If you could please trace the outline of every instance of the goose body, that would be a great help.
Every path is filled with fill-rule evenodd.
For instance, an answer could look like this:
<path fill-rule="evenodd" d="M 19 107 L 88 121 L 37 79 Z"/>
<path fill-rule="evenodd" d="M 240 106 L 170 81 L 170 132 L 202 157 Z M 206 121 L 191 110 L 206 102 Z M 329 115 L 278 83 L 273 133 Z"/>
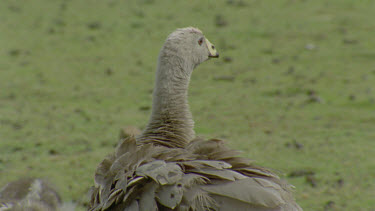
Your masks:
<path fill-rule="evenodd" d="M 56 191 L 52 187 L 49 183 L 44 180 L 40 179 L 30 178 L 24 178 L 11 182 L 5 185 L 0 191 L 0 211 L 54 211 L 59 210 L 61 205 L 61 201 L 60 197 Z"/>
<path fill-rule="evenodd" d="M 187 101 L 187 92 L 191 74 L 196 66 L 212 57 L 218 57 L 216 50 L 212 44 L 204 37 L 202 32 L 196 28 L 188 27 L 176 31 L 169 35 L 159 54 L 158 67 L 156 73 L 156 81 L 153 96 L 153 107 L 151 117 L 145 130 L 138 137 L 129 137 L 120 142 L 114 153 L 106 157 L 97 168 L 95 175 L 95 181 L 96 185 L 92 192 L 89 210 L 143 210 L 147 211 L 156 210 L 224 210 L 297 211 L 302 210 L 294 200 L 290 190 L 290 186 L 269 170 L 255 165 L 249 159 L 238 156 L 238 152 L 225 146 L 223 141 L 215 139 L 206 140 L 195 137 L 193 120 Z"/>

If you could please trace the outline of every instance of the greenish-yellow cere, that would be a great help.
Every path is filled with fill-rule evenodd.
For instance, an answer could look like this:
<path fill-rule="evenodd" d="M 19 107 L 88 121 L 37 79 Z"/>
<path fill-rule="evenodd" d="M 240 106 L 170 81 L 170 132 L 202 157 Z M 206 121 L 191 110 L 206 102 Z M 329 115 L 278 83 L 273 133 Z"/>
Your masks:
<path fill-rule="evenodd" d="M 221 58 L 207 61 L 195 70 L 190 83 L 189 100 L 198 135 L 224 139 L 234 148 L 242 151 L 244 156 L 254 159 L 257 163 L 283 172 L 287 181 L 296 186 L 295 195 L 298 203 L 306 210 L 373 210 L 375 206 L 375 39 L 375 1 L 331 0 L 271 0 L 180 1 L 154 0 L 105 1 L 43 0 L 0 0 L 0 186 L 25 175 L 48 178 L 57 187 L 65 201 L 73 200 L 79 203 L 79 210 L 84 210 L 89 187 L 94 184 L 93 177 L 96 166 L 106 155 L 114 150 L 120 128 L 126 125 L 145 126 L 149 118 L 154 77 L 158 53 L 168 34 L 179 27 L 197 26 L 215 46 Z M 302 176 L 288 177 L 293 172 Z"/>
<path fill-rule="evenodd" d="M 217 55 L 217 51 L 212 43 L 206 38 L 205 41 L 206 39 L 206 44 L 208 49 L 211 56 L 213 56 Z"/>

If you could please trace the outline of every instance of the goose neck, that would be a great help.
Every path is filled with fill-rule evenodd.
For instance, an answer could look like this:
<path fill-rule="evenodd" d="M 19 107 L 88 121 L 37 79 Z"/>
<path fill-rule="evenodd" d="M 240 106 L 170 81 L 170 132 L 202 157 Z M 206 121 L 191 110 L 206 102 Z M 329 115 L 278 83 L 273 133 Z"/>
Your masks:
<path fill-rule="evenodd" d="M 148 124 L 139 139 L 142 142 L 150 142 L 171 147 L 182 147 L 191 140 L 195 136 L 194 129 L 194 124 L 188 103 L 188 87 L 193 66 L 185 64 L 183 59 L 170 57 L 159 58 L 158 68 L 156 74 L 156 81 L 153 96 L 152 113 Z"/>

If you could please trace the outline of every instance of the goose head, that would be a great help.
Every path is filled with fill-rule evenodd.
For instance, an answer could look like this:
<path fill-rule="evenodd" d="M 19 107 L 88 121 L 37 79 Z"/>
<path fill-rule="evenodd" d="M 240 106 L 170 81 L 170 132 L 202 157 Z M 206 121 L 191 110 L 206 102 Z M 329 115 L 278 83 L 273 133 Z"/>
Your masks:
<path fill-rule="evenodd" d="M 191 27 L 178 29 L 169 35 L 163 47 L 162 51 L 166 52 L 167 56 L 174 56 L 178 57 L 181 62 L 182 60 L 184 64 L 189 66 L 193 69 L 205 61 L 211 58 L 218 58 L 219 54 L 216 49 L 214 45 L 207 39 L 199 29 Z"/>

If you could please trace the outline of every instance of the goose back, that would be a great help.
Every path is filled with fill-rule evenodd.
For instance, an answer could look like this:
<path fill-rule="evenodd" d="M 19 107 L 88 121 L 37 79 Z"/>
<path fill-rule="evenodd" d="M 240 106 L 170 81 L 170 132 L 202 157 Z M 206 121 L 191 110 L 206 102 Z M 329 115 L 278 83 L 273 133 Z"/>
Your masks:
<path fill-rule="evenodd" d="M 291 193 L 291 187 L 272 172 L 264 168 L 254 165 L 251 160 L 238 156 L 238 152 L 230 149 L 220 140 L 216 139 L 206 140 L 197 138 L 181 148 L 171 148 L 149 144 L 145 144 L 137 146 L 135 138 L 129 137 L 119 144 L 114 153 L 105 158 L 96 170 L 95 178 L 96 186 L 93 190 L 89 210 L 93 211 L 100 210 L 230 210 L 261 210 L 266 211 L 283 210 L 294 211 L 302 210 L 295 202 Z"/>

